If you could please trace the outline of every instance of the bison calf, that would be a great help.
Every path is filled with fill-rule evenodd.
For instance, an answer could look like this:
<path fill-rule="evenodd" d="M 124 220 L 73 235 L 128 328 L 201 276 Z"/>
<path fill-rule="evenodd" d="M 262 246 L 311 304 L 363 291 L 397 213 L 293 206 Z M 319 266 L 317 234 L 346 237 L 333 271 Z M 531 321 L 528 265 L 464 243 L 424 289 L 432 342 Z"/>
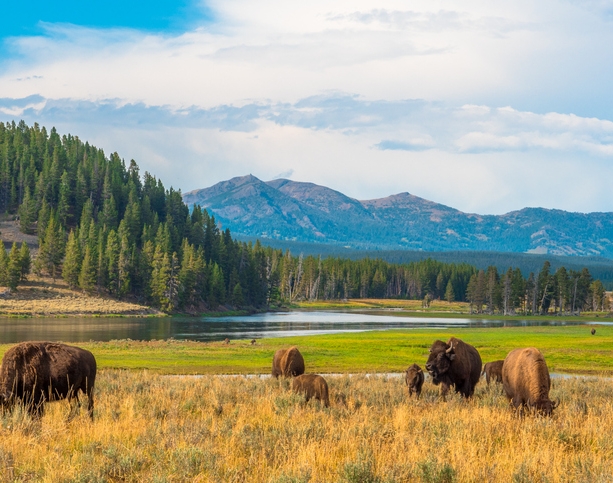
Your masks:
<path fill-rule="evenodd" d="M 328 388 L 327 382 L 322 376 L 314 374 L 305 374 L 295 377 L 292 383 L 292 390 L 297 393 L 301 393 L 305 395 L 306 403 L 312 398 L 319 400 L 323 403 L 325 407 L 330 407 Z"/>
<path fill-rule="evenodd" d="M 551 402 L 549 397 L 550 385 L 550 376 L 542 353 L 537 348 L 526 348 L 512 350 L 504 360 L 502 375 L 503 387 L 507 397 L 517 410 L 521 410 L 526 407 L 549 417 L 560 402 Z"/>
<path fill-rule="evenodd" d="M 491 380 L 498 383 L 502 383 L 502 369 L 504 360 L 498 360 L 496 361 L 489 362 L 484 365 L 481 375 L 486 374 L 486 380 L 488 387 Z"/>
<path fill-rule="evenodd" d="M 48 401 L 67 399 L 71 407 L 69 420 L 75 415 L 80 405 L 78 395 L 81 390 L 88 398 L 88 415 L 93 419 L 94 400 L 93 395 L 96 373 L 96 360 L 91 352 L 77 347 L 51 342 L 23 342 L 5 352 L 0 369 L 0 403 L 7 408 L 16 403 L 23 403 L 30 414 L 37 417 L 43 416 L 43 404 Z M 73 408 L 73 400 L 77 401 Z"/>
<path fill-rule="evenodd" d="M 421 393 L 422 386 L 424 382 L 424 374 L 421 368 L 416 364 L 412 364 L 405 372 L 405 382 L 408 388 L 409 398 L 415 392 L 417 398 L 419 398 Z"/>
<path fill-rule="evenodd" d="M 273 357 L 272 372 L 272 377 L 278 378 L 279 376 L 290 377 L 295 377 L 304 374 L 305 370 L 305 366 L 304 359 L 297 347 L 293 346 L 288 349 L 281 349 L 275 352 Z"/>

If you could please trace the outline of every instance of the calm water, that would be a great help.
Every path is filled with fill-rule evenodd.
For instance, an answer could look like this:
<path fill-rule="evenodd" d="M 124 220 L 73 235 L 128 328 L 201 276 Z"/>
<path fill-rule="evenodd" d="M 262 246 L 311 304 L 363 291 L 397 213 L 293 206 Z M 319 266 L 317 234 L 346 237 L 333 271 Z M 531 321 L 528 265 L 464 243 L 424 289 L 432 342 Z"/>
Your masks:
<path fill-rule="evenodd" d="M 346 312 L 287 312 L 214 318 L 175 317 L 171 318 L 46 318 L 22 319 L 0 318 L 0 343 L 12 343 L 28 340 L 45 340 L 71 342 L 95 341 L 106 341 L 116 339 L 148 340 L 173 338 L 206 341 L 229 339 L 245 339 L 299 335 L 308 335 L 402 328 L 416 328 L 485 327 L 547 325 L 574 325 L 578 323 L 561 320 L 550 321 L 514 320 L 485 320 L 465 318 L 426 318 L 402 316 L 387 312 L 368 313 Z M 597 321 L 586 321 L 581 324 L 597 324 Z"/>

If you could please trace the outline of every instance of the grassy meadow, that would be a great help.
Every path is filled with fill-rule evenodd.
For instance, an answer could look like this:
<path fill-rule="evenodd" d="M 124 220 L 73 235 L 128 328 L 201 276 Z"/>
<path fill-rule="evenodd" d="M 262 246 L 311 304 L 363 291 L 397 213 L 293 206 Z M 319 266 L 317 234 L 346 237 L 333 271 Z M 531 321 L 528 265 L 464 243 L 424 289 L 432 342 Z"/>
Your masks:
<path fill-rule="evenodd" d="M 174 340 L 148 341 L 121 340 L 106 342 L 90 342 L 76 344 L 93 352 L 100 368 L 143 370 L 164 374 L 270 374 L 272 356 L 277 349 L 297 345 L 305 358 L 307 372 L 324 373 L 383 373 L 404 371 L 411 363 L 418 363 L 423 368 L 432 342 L 437 339 L 447 340 L 453 335 L 478 348 L 484 362 L 504 358 L 508 352 L 518 347 L 534 346 L 542 350 L 551 372 L 560 372 L 605 375 L 613 375 L 613 327 L 596 325 L 597 335 L 590 335 L 591 326 L 535 326 L 529 327 L 393 330 L 270 339 L 258 339 L 255 345 L 246 340 L 233 340 L 227 345 L 222 342 L 201 342 Z M 13 344 L 2 344 L 0 348 L 0 356 Z"/>
<path fill-rule="evenodd" d="M 328 410 L 315 401 L 305 404 L 303 398 L 290 392 L 290 381 L 255 377 L 197 377 L 165 376 L 145 371 L 105 370 L 99 372 L 96 389 L 95 421 L 90 422 L 84 411 L 73 421 L 67 423 L 68 404 L 64 401 L 47 405 L 46 415 L 38 422 L 18 409 L 0 416 L 0 482 L 253 482 L 274 483 L 325 482 L 371 483 L 398 482 L 608 482 L 612 480 L 613 444 L 613 380 L 590 377 L 554 380 L 551 396 L 562 401 L 552 418 L 532 417 L 519 418 L 511 411 L 498 386 L 478 385 L 474 399 L 467 402 L 454 395 L 444 403 L 437 398 L 438 388 L 426 381 L 421 400 L 409 399 L 401 378 L 358 375 L 328 376 L 332 405 Z"/>

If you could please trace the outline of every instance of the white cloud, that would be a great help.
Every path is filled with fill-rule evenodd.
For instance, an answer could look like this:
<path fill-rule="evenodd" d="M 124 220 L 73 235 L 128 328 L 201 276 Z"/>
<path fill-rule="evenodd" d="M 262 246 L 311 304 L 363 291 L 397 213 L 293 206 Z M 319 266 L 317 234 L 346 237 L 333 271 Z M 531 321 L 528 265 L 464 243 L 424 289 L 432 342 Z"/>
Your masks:
<path fill-rule="evenodd" d="M 68 25 L 45 25 L 46 35 L 9 39 L 12 57 L 0 63 L 0 115 L 57 126 L 109 151 L 117 151 L 182 190 L 199 188 L 227 178 L 252 172 L 265 180 L 290 171 L 293 178 L 325 184 L 358 198 L 373 198 L 404 190 L 469 211 L 496 213 L 533 205 L 579 210 L 613 210 L 605 180 L 611 179 L 613 148 L 613 101 L 609 93 L 613 78 L 613 32 L 608 14 L 610 2 L 553 0 L 508 2 L 424 0 L 409 3 L 398 0 L 315 1 L 298 3 L 281 0 L 216 0 L 208 3 L 216 22 L 179 35 L 155 35 L 126 29 L 100 30 Z"/>

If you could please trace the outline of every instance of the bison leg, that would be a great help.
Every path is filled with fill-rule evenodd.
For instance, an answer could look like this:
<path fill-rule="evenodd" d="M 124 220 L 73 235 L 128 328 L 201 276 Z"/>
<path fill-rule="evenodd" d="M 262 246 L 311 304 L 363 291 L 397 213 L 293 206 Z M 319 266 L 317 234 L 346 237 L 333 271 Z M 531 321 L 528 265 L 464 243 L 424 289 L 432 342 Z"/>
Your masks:
<path fill-rule="evenodd" d="M 441 389 L 440 394 L 444 402 L 446 400 L 446 396 L 449 391 L 450 387 L 447 383 L 443 382 L 442 384 L 441 382 Z"/>
<path fill-rule="evenodd" d="M 71 395 L 67 398 L 70 408 L 70 410 L 67 419 L 68 422 L 72 421 L 74 418 L 79 412 L 81 405 L 78 395 L 79 394 L 73 394 L 75 395 Z"/>
<path fill-rule="evenodd" d="M 93 422 L 94 416 L 94 390 L 92 387 L 88 387 L 87 394 L 88 401 L 87 410 L 90 418 Z"/>

